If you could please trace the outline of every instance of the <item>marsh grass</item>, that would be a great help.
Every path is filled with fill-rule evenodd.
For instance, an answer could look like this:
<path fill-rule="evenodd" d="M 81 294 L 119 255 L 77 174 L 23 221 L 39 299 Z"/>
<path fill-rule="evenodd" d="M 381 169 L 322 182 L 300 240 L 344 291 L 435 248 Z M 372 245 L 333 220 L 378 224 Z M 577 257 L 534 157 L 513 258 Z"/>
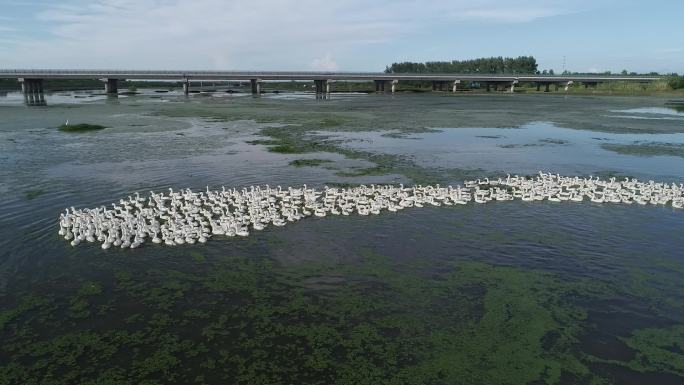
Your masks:
<path fill-rule="evenodd" d="M 84 132 L 101 130 L 106 128 L 106 126 L 99 125 L 95 124 L 80 123 L 80 124 L 71 125 L 63 124 L 58 127 L 59 130 L 65 132 Z"/>
<path fill-rule="evenodd" d="M 645 157 L 662 156 L 669 156 L 684 157 L 684 144 L 651 142 L 645 143 L 636 142 L 632 144 L 610 144 L 606 143 L 601 145 L 603 149 L 625 155 L 629 155 Z"/>
<path fill-rule="evenodd" d="M 313 167 L 332 162 L 331 160 L 321 159 L 298 159 L 290 162 L 289 165 L 296 167 Z"/>

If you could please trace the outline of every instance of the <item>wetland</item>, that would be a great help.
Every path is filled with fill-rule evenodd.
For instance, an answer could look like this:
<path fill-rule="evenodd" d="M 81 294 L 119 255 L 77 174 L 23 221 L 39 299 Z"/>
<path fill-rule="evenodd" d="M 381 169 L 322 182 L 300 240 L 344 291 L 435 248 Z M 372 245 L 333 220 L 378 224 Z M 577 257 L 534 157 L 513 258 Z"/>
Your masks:
<path fill-rule="evenodd" d="M 336 94 L 330 100 L 317 100 L 309 93 L 285 93 L 269 95 L 159 93 L 143 89 L 136 94 L 111 98 L 88 91 L 48 93 L 48 106 L 25 107 L 19 92 L 0 97 L 0 343 L 0 384 L 591 384 L 684 384 L 684 212 L 669 207 L 631 206 L 592 203 L 514 202 L 428 208 L 374 216 L 310 218 L 283 228 L 269 228 L 244 239 L 214 237 L 205 245 L 166 247 L 147 244 L 137 250 L 101 249 L 97 243 L 73 248 L 57 235 L 57 218 L 65 207 L 97 207 L 138 192 L 266 185 L 348 186 L 375 183 L 460 184 L 466 179 L 548 171 L 565 175 L 630 177 L 684 183 L 684 113 L 668 98 L 554 95 Z M 67 120 L 108 127 L 77 135 L 54 129 Z"/>

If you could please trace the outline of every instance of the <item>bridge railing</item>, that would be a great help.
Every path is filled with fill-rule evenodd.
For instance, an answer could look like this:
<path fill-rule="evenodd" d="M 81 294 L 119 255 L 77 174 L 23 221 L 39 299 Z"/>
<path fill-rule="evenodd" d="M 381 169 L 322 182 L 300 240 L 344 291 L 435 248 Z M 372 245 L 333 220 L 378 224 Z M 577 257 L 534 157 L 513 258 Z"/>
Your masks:
<path fill-rule="evenodd" d="M 28 74 L 39 75 L 58 75 L 62 76 L 75 75 L 160 75 L 173 76 L 212 75 L 225 76 L 229 75 L 250 76 L 299 76 L 323 76 L 327 75 L 334 76 L 358 76 L 401 77 L 410 76 L 433 77 L 467 77 L 536 78 L 554 79 L 591 78 L 620 79 L 660 79 L 660 76 L 618 75 L 591 74 L 581 75 L 561 75 L 510 73 L 496 73 L 492 74 L 484 73 L 396 73 L 374 72 L 355 72 L 339 71 L 335 72 L 325 71 L 230 71 L 208 70 L 149 70 L 105 69 L 0 69 L 0 74 L 7 75 L 24 75 Z"/>

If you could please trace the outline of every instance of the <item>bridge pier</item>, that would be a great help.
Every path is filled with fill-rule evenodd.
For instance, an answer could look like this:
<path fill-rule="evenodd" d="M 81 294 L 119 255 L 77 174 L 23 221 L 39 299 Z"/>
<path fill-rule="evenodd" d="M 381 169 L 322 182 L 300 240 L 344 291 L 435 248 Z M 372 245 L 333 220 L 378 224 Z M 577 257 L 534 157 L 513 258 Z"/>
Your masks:
<path fill-rule="evenodd" d="M 327 85 L 325 80 L 319 80 L 314 80 L 314 87 L 315 95 L 317 99 L 321 99 L 325 98 L 326 93 L 327 89 Z"/>
<path fill-rule="evenodd" d="M 391 81 L 391 91 L 393 95 L 396 92 L 397 86 L 399 82 L 399 80 L 395 80 L 397 79 Z"/>
<path fill-rule="evenodd" d="M 448 81 L 432 81 L 432 90 L 435 91 L 445 91 L 447 88 Z"/>
<path fill-rule="evenodd" d="M 118 94 L 118 79 L 104 78 L 105 79 L 101 79 L 104 83 L 105 93 L 109 95 L 114 95 Z"/>
<path fill-rule="evenodd" d="M 486 84 L 486 91 L 489 92 L 491 91 L 490 86 L 491 88 L 491 84 L 488 82 L 484 83 Z"/>
<path fill-rule="evenodd" d="M 25 104 L 29 106 L 42 106 L 46 105 L 44 94 L 43 79 L 38 79 L 18 78 L 19 82 L 21 83 L 22 91 L 24 98 Z"/>
<path fill-rule="evenodd" d="M 458 89 L 458 85 L 459 85 L 461 81 L 459 80 L 455 80 L 453 83 L 452 88 L 452 92 L 455 93 L 456 93 Z"/>
<path fill-rule="evenodd" d="M 545 83 L 545 88 L 544 92 L 550 92 L 550 83 Z"/>
<path fill-rule="evenodd" d="M 250 79 L 251 87 L 251 91 L 253 95 L 259 96 L 261 93 L 261 79 Z"/>
<path fill-rule="evenodd" d="M 326 90 L 325 89 L 327 97 L 328 98 L 330 98 L 332 89 L 334 88 L 334 83 L 337 81 L 330 79 L 325 82 Z"/>
<path fill-rule="evenodd" d="M 182 84 L 183 92 L 185 96 L 189 95 L 190 91 L 190 83 L 188 79 L 185 79 Z"/>
<path fill-rule="evenodd" d="M 385 82 L 381 80 L 374 80 L 375 88 L 375 92 L 378 93 L 384 93 L 385 90 L 384 89 Z"/>

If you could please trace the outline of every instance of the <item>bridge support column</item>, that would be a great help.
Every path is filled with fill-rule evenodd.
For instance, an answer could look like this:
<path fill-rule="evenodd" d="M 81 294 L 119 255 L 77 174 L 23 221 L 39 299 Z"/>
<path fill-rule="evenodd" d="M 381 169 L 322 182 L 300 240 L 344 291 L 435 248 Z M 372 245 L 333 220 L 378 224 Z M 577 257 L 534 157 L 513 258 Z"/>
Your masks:
<path fill-rule="evenodd" d="M 432 84 L 432 90 L 435 91 L 445 91 L 448 82 L 446 81 L 433 81 Z"/>
<path fill-rule="evenodd" d="M 334 87 L 335 80 L 330 79 L 326 81 L 326 93 L 328 98 L 330 98 L 331 93 Z"/>
<path fill-rule="evenodd" d="M 550 85 L 549 83 L 545 83 L 545 88 L 544 92 L 550 92 Z"/>
<path fill-rule="evenodd" d="M 490 86 L 491 88 L 491 84 L 488 82 L 484 83 L 486 84 L 486 91 L 489 92 L 491 91 Z"/>
<path fill-rule="evenodd" d="M 261 79 L 250 79 L 251 87 L 251 91 L 253 95 L 259 96 L 261 93 Z"/>
<path fill-rule="evenodd" d="M 452 92 L 455 93 L 456 93 L 458 89 L 458 85 L 459 85 L 461 81 L 459 80 L 455 80 L 453 83 L 452 88 Z"/>
<path fill-rule="evenodd" d="M 190 89 L 190 83 L 188 79 L 185 79 L 182 85 L 183 89 L 183 92 L 185 96 L 189 95 Z"/>
<path fill-rule="evenodd" d="M 388 82 L 384 80 L 374 80 L 375 86 L 375 92 L 378 93 L 385 93 L 386 89 L 386 85 Z"/>
<path fill-rule="evenodd" d="M 396 79 L 391 81 L 391 91 L 393 95 L 396 92 L 398 83 L 399 83 L 399 80 Z"/>
<path fill-rule="evenodd" d="M 29 79 L 21 78 L 17 80 L 21 83 L 25 103 L 29 106 L 41 106 L 46 105 L 44 94 L 43 79 Z"/>
<path fill-rule="evenodd" d="M 110 79 L 106 78 L 101 80 L 104 82 L 105 92 L 106 94 L 110 95 L 114 95 L 118 94 L 118 79 Z"/>
<path fill-rule="evenodd" d="M 539 92 L 541 88 L 541 83 L 537 82 L 536 85 L 536 91 Z"/>
<path fill-rule="evenodd" d="M 554 83 L 555 89 L 555 91 L 559 91 L 560 85 L 558 83 Z"/>
<path fill-rule="evenodd" d="M 316 98 L 319 99 L 324 98 L 326 94 L 327 85 L 325 80 L 314 80 L 314 89 Z"/>

